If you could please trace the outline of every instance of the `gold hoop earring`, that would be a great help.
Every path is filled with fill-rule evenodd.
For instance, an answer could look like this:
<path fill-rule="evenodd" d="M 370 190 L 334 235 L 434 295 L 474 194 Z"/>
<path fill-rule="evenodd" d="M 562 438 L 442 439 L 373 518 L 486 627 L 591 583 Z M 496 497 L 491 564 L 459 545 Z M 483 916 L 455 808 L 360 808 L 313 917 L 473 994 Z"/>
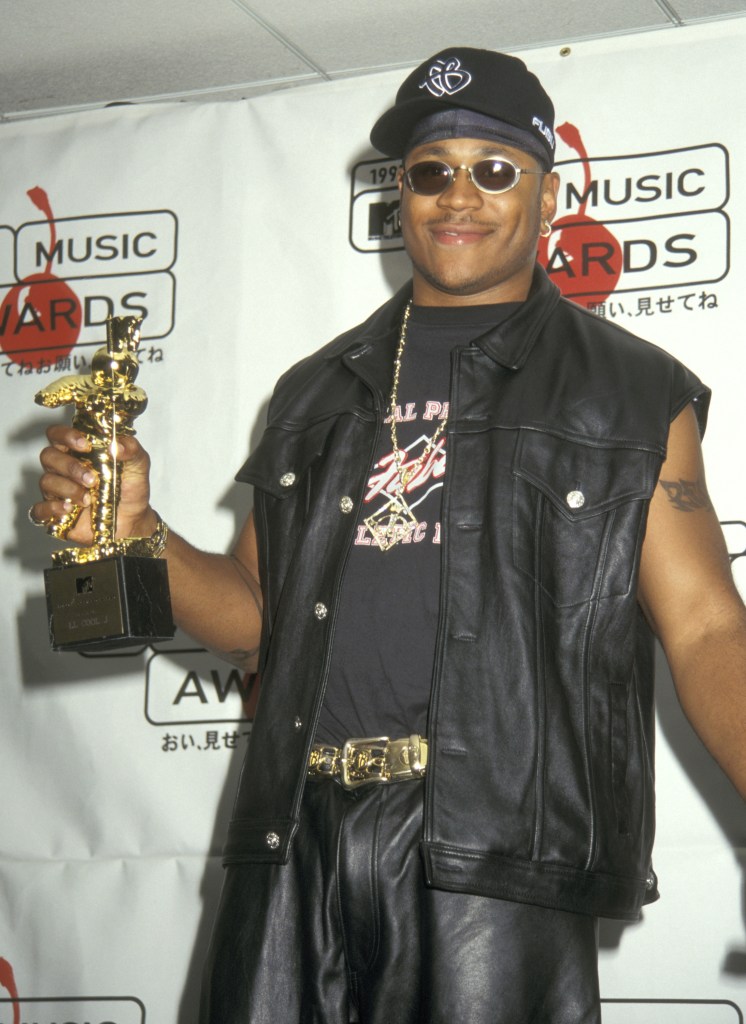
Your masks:
<path fill-rule="evenodd" d="M 542 222 L 542 228 L 540 232 L 541 237 L 547 238 L 551 235 L 552 231 L 552 226 L 551 222 L 545 221 Z"/>

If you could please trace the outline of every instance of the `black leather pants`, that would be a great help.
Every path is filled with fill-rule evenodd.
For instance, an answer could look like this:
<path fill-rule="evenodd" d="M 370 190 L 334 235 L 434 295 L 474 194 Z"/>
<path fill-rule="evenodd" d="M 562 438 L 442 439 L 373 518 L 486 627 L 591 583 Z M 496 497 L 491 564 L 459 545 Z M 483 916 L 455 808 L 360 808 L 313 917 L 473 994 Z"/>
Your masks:
<path fill-rule="evenodd" d="M 205 973 L 200 1024 L 524 1024 L 600 1024 L 595 921 L 589 917 L 488 898 L 429 889 L 424 884 L 418 849 L 422 814 L 422 782 L 406 781 L 387 786 L 370 785 L 347 793 L 333 781 L 323 780 L 307 784 L 301 824 L 288 865 L 249 864 L 229 866 Z"/>

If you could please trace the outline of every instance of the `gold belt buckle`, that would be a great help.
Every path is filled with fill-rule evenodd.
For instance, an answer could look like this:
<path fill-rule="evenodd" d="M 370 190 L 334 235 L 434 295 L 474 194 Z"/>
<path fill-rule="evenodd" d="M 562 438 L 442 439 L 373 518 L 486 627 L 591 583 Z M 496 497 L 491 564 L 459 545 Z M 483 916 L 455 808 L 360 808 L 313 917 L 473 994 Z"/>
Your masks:
<path fill-rule="evenodd" d="M 392 742 L 389 746 L 389 776 L 392 781 L 401 777 L 414 778 L 424 775 L 427 762 L 427 745 L 418 734 L 412 734 L 407 738 Z"/>
<path fill-rule="evenodd" d="M 390 738 L 384 736 L 380 737 L 349 738 L 344 744 L 340 761 L 342 787 L 349 790 L 370 782 L 378 782 L 383 783 L 388 781 L 387 768 L 387 750 Z"/>

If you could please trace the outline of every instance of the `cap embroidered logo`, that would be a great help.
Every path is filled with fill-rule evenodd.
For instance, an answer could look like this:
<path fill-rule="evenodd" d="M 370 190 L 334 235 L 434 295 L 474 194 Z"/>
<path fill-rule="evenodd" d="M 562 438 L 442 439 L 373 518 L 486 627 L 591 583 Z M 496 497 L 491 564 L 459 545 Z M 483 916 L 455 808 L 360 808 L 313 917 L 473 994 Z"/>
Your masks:
<path fill-rule="evenodd" d="M 445 95 L 450 96 L 458 92 L 470 84 L 472 77 L 468 71 L 462 69 L 458 58 L 441 58 L 430 65 L 426 80 L 420 84 L 420 88 L 426 88 L 436 99 Z"/>
<path fill-rule="evenodd" d="M 545 125 L 542 119 L 536 116 L 534 116 L 532 120 L 532 127 L 535 127 L 547 140 L 553 150 L 555 149 L 555 137 L 550 127 Z"/>

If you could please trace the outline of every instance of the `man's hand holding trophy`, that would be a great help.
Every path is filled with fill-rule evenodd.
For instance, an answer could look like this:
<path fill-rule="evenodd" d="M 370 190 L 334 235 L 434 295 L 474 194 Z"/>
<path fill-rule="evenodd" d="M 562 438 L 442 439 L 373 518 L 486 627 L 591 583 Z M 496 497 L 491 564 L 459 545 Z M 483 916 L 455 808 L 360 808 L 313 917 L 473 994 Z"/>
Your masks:
<path fill-rule="evenodd" d="M 94 352 L 90 374 L 64 376 L 37 392 L 35 402 L 49 408 L 71 404 L 75 409 L 72 426 L 88 440 L 88 450 L 74 453 L 93 472 L 96 482 L 90 490 L 91 546 L 68 547 L 52 554 L 53 568 L 44 571 L 51 641 L 55 650 L 103 650 L 144 644 L 173 637 L 166 562 L 161 557 L 169 531 L 160 519 L 152 536 L 117 538 L 117 511 L 121 494 L 121 464 L 117 458 L 118 441 L 135 433 L 133 422 L 147 406 L 147 395 L 135 382 L 138 371 L 137 351 L 141 319 L 136 317 L 111 317 L 107 322 L 107 345 Z M 85 508 L 75 503 L 62 514 L 40 524 L 30 513 L 31 522 L 45 527 L 52 537 L 64 540 L 74 528 Z"/>

